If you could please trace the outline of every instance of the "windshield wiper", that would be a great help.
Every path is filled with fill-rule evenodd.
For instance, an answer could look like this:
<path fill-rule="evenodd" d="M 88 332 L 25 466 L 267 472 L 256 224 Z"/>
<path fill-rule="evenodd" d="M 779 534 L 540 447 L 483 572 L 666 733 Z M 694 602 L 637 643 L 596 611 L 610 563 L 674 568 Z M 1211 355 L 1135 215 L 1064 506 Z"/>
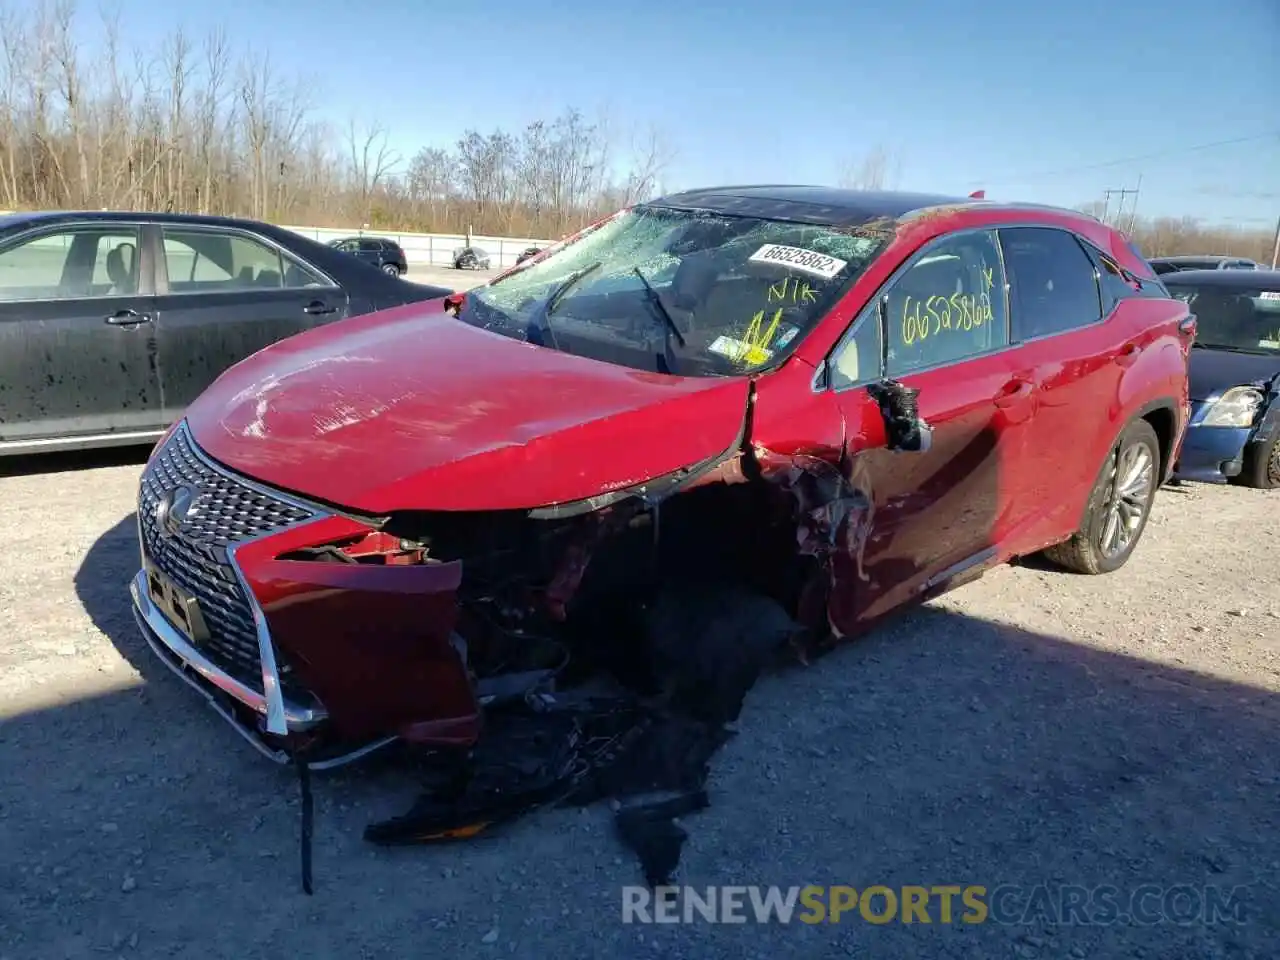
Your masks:
<path fill-rule="evenodd" d="M 633 267 L 633 271 L 645 288 L 648 298 L 656 307 L 661 320 L 682 348 L 686 346 L 686 342 L 675 321 L 658 292 L 638 267 Z"/>
<path fill-rule="evenodd" d="M 571 274 L 556 286 L 544 302 L 542 307 L 538 312 L 536 320 L 538 329 L 546 334 L 552 348 L 559 349 L 555 332 L 550 322 L 550 315 L 561 299 L 576 283 L 601 266 L 603 261 L 598 261 Z M 530 324 L 530 333 L 534 325 Z"/>
<path fill-rule="evenodd" d="M 548 318 L 562 297 L 576 284 L 601 266 L 604 261 L 598 261 L 571 274 L 555 288 L 546 301 L 543 311 L 543 315 Z"/>

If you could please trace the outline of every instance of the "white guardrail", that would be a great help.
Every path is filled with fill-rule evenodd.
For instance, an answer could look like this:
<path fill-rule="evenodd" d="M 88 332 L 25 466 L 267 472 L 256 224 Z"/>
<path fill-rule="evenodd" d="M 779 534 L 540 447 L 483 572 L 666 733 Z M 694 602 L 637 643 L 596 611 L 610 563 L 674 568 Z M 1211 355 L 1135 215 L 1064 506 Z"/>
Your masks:
<path fill-rule="evenodd" d="M 467 237 L 459 235 L 403 233 L 373 229 L 342 229 L 289 226 L 283 228 L 324 243 L 340 238 L 366 236 L 392 240 L 399 244 L 404 251 L 411 271 L 416 267 L 452 267 L 454 251 L 466 245 Z M 489 253 L 492 269 L 502 269 L 514 266 L 519 255 L 529 247 L 545 248 L 554 241 L 541 239 L 482 236 L 471 237 L 471 244 Z"/>
<path fill-rule="evenodd" d="M 361 228 L 322 228 L 303 226 L 281 225 L 286 229 L 322 243 L 341 238 L 367 236 L 392 240 L 398 243 L 404 251 L 411 271 L 416 267 L 452 267 L 454 251 L 467 244 L 467 238 L 462 235 L 411 233 Z M 514 265 L 519 255 L 529 247 L 545 248 L 553 242 L 545 239 L 483 236 L 473 236 L 470 243 L 489 254 L 492 268 L 503 269 Z M 62 246 L 66 239 L 60 237 L 36 242 L 32 245 Z M 0 211 L 1 216 L 9 211 Z"/>

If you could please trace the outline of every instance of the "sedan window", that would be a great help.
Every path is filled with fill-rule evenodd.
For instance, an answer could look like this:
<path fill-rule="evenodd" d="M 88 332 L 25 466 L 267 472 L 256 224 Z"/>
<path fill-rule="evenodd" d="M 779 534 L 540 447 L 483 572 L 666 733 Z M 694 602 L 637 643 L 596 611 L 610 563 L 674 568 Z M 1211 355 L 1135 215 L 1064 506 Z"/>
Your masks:
<path fill-rule="evenodd" d="M 139 261 L 138 255 L 139 237 L 137 227 L 105 225 L 76 227 L 31 238 L 0 251 L 0 302 L 94 298 L 132 295 L 137 293 Z"/>
<path fill-rule="evenodd" d="M 242 234 L 210 230 L 163 227 L 165 259 L 171 292 L 176 294 L 229 292 L 321 286 L 329 285 L 318 274 L 276 248 Z"/>

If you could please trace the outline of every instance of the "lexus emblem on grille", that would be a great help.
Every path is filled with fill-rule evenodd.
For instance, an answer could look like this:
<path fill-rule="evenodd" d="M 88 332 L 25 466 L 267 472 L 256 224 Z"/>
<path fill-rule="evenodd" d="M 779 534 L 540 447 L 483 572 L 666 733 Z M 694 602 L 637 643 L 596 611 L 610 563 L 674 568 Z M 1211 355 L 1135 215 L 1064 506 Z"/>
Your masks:
<path fill-rule="evenodd" d="M 158 530 L 162 536 L 169 537 L 176 535 L 191 513 L 199 492 L 190 486 L 181 486 L 167 491 L 158 502 L 155 509 L 155 518 Z"/>

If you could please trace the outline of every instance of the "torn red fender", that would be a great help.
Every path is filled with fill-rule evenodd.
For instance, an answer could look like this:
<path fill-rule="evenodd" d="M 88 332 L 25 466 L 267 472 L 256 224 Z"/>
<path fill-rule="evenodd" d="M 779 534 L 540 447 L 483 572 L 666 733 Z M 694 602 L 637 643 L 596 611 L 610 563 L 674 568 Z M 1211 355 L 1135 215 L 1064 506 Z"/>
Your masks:
<path fill-rule="evenodd" d="M 859 466 L 860 456 L 854 453 L 848 465 L 849 477 L 843 471 L 845 466 L 821 456 L 801 453 L 783 454 L 758 446 L 752 451 L 765 481 L 776 484 L 795 499 L 797 548 L 801 555 L 816 558 L 819 570 L 803 587 L 798 615 L 801 622 L 812 628 L 825 624 L 837 637 L 841 635 L 833 624 L 845 618 L 831 607 L 847 601 L 849 592 L 866 579 L 863 562 L 866 545 L 871 530 L 874 504 L 870 489 L 859 485 L 869 480 Z M 804 651 L 800 651 L 802 662 L 808 659 Z"/>

